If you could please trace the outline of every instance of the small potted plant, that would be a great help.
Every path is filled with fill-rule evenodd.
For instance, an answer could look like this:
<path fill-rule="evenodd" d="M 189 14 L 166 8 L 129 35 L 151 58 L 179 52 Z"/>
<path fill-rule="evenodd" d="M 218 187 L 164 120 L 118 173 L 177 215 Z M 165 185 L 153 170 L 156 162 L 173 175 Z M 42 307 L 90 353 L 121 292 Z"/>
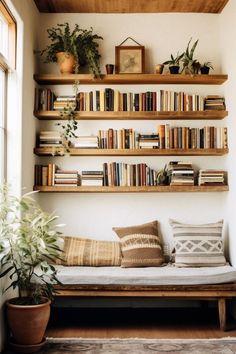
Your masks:
<path fill-rule="evenodd" d="M 99 65 L 100 53 L 99 55 L 97 39 L 104 39 L 96 34 L 93 34 L 93 30 L 91 27 L 89 30 L 80 28 L 77 23 L 72 31 L 69 25 L 67 22 L 63 24 L 57 24 L 57 27 L 53 27 L 47 30 L 48 38 L 52 41 L 44 50 L 39 51 L 40 55 L 46 55 L 45 59 L 45 63 L 56 62 L 59 64 L 60 72 L 64 74 L 75 73 L 79 73 L 79 66 L 88 65 L 90 71 L 95 77 L 99 77 L 101 73 Z"/>
<path fill-rule="evenodd" d="M 166 61 L 162 64 L 167 65 L 169 66 L 169 70 L 171 74 L 177 74 L 179 73 L 180 65 L 180 61 L 182 58 L 184 54 L 184 53 L 180 54 L 180 56 L 178 52 L 175 58 L 171 53 L 171 59 Z"/>
<path fill-rule="evenodd" d="M 203 62 L 205 63 L 201 64 L 200 69 L 201 74 L 209 74 L 210 69 L 214 70 L 213 66 L 211 62 Z"/>
<path fill-rule="evenodd" d="M 183 56 L 181 59 L 183 63 L 183 68 L 182 72 L 183 72 L 186 74 L 198 74 L 200 68 L 200 64 L 197 59 L 194 59 L 194 52 L 198 43 L 199 40 L 195 41 L 193 45 L 190 50 L 190 44 L 192 39 L 191 37 L 187 45 L 185 52 L 184 51 Z"/>
<path fill-rule="evenodd" d="M 9 275 L 9 284 L 5 291 L 10 288 L 18 289 L 19 296 L 11 299 L 6 303 L 6 311 L 10 330 L 13 338 L 10 342 L 16 350 L 25 348 L 25 352 L 32 352 L 38 350 L 45 343 L 44 336 L 50 313 L 50 304 L 53 297 L 53 285 L 59 283 L 56 274 L 56 270 L 52 263 L 60 256 L 59 237 L 59 233 L 56 229 L 55 221 L 57 216 L 48 214 L 42 210 L 35 200 L 31 197 L 31 193 L 26 194 L 19 198 L 10 194 L 8 186 L 4 185 L 0 187 L 0 278 Z"/>

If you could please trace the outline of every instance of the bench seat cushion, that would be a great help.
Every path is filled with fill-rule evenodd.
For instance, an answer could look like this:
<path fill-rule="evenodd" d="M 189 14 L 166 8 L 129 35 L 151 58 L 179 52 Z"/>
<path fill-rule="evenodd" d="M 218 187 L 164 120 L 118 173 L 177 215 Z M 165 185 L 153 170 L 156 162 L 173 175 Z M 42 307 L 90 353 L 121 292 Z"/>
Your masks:
<path fill-rule="evenodd" d="M 185 285 L 216 284 L 236 282 L 236 269 L 229 265 L 216 267 L 184 268 L 178 268 L 172 265 L 167 265 L 162 267 L 132 268 L 110 267 L 98 267 L 76 266 L 71 267 L 58 265 L 56 267 L 58 270 L 57 278 L 64 284 L 86 284 L 109 285 L 113 284 L 130 285 Z"/>

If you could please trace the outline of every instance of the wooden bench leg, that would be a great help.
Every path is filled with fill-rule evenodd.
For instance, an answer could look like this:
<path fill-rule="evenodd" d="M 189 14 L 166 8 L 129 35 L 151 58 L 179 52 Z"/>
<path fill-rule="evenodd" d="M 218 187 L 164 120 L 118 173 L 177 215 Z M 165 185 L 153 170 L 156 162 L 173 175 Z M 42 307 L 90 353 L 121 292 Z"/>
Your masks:
<path fill-rule="evenodd" d="M 218 309 L 219 315 L 220 329 L 223 331 L 227 330 L 226 329 L 226 300 L 225 298 L 222 298 L 218 299 Z"/>

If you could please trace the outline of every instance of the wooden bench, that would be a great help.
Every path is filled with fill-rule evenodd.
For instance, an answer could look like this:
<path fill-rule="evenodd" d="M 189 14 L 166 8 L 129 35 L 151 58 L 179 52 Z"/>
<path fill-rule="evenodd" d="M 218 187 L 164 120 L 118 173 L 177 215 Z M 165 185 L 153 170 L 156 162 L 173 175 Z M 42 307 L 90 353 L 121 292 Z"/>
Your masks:
<path fill-rule="evenodd" d="M 55 286 L 56 294 L 57 297 L 78 297 L 89 298 L 93 297 L 108 298 L 114 297 L 119 298 L 142 298 L 148 297 L 151 298 L 162 298 L 182 299 L 189 300 L 193 299 L 202 300 L 214 300 L 218 302 L 218 308 L 220 328 L 222 331 L 226 331 L 226 300 L 236 297 L 236 283 L 222 283 L 224 284 L 201 285 L 149 285 L 147 286 L 137 285 L 73 285 Z"/>

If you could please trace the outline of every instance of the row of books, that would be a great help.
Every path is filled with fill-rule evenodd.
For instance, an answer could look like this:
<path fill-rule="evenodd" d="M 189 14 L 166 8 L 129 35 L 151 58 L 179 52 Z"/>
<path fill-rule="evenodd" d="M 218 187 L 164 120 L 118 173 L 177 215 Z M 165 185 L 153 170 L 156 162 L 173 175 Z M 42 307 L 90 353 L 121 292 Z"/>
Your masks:
<path fill-rule="evenodd" d="M 144 163 L 134 164 L 130 164 L 119 162 L 113 162 L 109 163 L 103 163 L 102 170 L 83 170 L 80 175 L 77 170 L 66 170 L 58 168 L 55 164 L 50 163 L 47 165 L 35 165 L 35 185 L 50 186 L 75 186 L 79 185 L 86 186 L 155 186 L 159 184 L 158 177 L 158 171 L 151 168 Z M 195 172 L 193 167 L 192 162 L 180 161 L 170 161 L 164 168 L 166 178 L 163 184 L 173 186 L 192 186 L 198 184 L 199 186 L 210 185 L 224 185 L 227 183 L 226 178 L 226 171 L 209 169 L 201 169 Z"/>
<path fill-rule="evenodd" d="M 34 181 L 35 185 L 48 186 L 74 186 L 78 185 L 78 171 L 74 170 L 63 170 L 58 168 L 56 164 L 50 163 L 47 165 L 41 165 L 37 164 L 35 165 L 34 176 Z"/>
<path fill-rule="evenodd" d="M 43 89 L 35 88 L 35 110 L 63 110 L 64 107 L 70 106 L 74 108 L 78 111 L 161 111 L 192 111 L 217 110 L 225 109 L 225 101 L 223 96 L 212 95 L 205 97 L 195 94 L 190 94 L 183 92 L 178 92 L 166 90 L 154 91 L 150 91 L 138 93 L 129 92 L 121 93 L 120 91 L 109 88 L 87 92 L 79 92 L 77 96 L 69 95 L 56 97 L 54 93 L 49 89 Z"/>
<path fill-rule="evenodd" d="M 164 125 L 160 125 L 158 128 L 159 140 L 159 147 L 162 149 L 207 149 L 214 148 L 223 149 L 228 148 L 228 140 L 227 127 L 222 127 L 206 126 L 202 128 L 176 127 L 172 127 L 168 124 Z"/>
<path fill-rule="evenodd" d="M 107 130 L 99 130 L 97 135 L 79 136 L 71 140 L 71 146 L 75 148 L 89 148 L 112 149 L 130 149 L 149 148 L 172 149 L 207 149 L 214 148 L 223 149 L 228 147 L 227 127 L 222 127 L 206 126 L 202 128 L 178 127 L 173 127 L 168 124 L 158 126 L 156 133 L 145 134 L 139 133 L 130 128 L 123 128 L 118 130 L 110 128 Z M 62 146 L 62 139 L 59 132 L 55 131 L 41 131 L 39 135 L 39 147 L 58 147 Z"/>

